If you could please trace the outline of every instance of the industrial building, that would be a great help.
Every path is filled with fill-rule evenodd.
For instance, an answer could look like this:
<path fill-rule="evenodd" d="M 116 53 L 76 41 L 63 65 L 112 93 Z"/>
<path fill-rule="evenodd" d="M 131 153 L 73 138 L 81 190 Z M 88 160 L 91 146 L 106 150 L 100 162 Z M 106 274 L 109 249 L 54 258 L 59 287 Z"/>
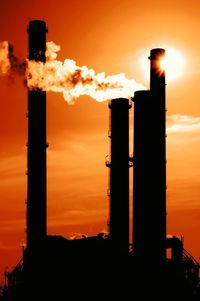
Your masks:
<path fill-rule="evenodd" d="M 80 297 L 93 300 L 101 298 L 117 298 L 139 300 L 143 297 L 151 299 L 157 297 L 161 300 L 167 297 L 191 300 L 199 300 L 199 265 L 192 256 L 184 250 L 183 241 L 177 237 L 167 238 L 166 211 L 166 135 L 165 72 L 159 67 L 159 61 L 165 53 L 165 49 L 152 49 L 150 55 L 150 91 L 137 91 L 132 100 L 120 98 L 111 100 L 109 104 L 111 122 L 110 135 L 111 150 L 110 159 L 105 162 L 110 171 L 110 206 L 109 235 L 100 233 L 96 236 L 69 240 L 61 236 L 51 236 L 47 235 L 46 207 L 47 203 L 46 190 L 46 93 L 39 90 L 28 91 L 28 142 L 27 219 L 27 245 L 22 259 L 11 272 L 7 273 L 8 282 L 1 300 L 29 300 L 55 298 L 62 300 L 75 300 Z M 45 62 L 46 38 L 47 29 L 44 21 L 34 20 L 29 23 L 28 33 L 29 37 L 29 59 Z M 129 206 L 129 169 L 133 168 L 133 235 L 133 245 L 129 240 Z M 130 157 L 129 148 L 129 111 L 134 109 L 134 155 Z M 167 259 L 166 250 L 171 249 L 171 257 Z"/>

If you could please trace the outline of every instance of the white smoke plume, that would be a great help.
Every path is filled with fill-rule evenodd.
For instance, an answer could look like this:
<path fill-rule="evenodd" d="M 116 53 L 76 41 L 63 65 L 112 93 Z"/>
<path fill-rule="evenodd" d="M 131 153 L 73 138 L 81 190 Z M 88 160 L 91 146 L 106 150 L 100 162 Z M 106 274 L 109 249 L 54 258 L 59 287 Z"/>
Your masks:
<path fill-rule="evenodd" d="M 68 59 L 64 60 L 64 62 L 57 60 L 57 54 L 60 50 L 60 47 L 53 42 L 48 42 L 46 52 L 46 62 L 38 62 L 31 60 L 20 61 L 14 56 L 13 49 L 7 42 L 2 42 L 0 50 L 0 73 L 4 74 L 8 73 L 12 74 L 14 73 L 23 77 L 29 90 L 35 90 L 59 92 L 62 93 L 65 99 L 68 103 L 72 103 L 77 98 L 82 95 L 87 95 L 98 101 L 103 101 L 108 99 L 119 98 L 119 97 L 128 98 L 133 96 L 136 90 L 146 89 L 142 84 L 138 83 L 133 79 L 127 79 L 124 73 L 106 76 L 104 72 L 96 74 L 94 70 L 90 69 L 86 66 L 79 67 L 74 60 Z"/>
<path fill-rule="evenodd" d="M 10 69 L 9 51 L 9 45 L 7 41 L 2 41 L 4 42 L 0 42 L 0 73 L 1 75 L 5 75 L 8 74 L 8 73 Z"/>

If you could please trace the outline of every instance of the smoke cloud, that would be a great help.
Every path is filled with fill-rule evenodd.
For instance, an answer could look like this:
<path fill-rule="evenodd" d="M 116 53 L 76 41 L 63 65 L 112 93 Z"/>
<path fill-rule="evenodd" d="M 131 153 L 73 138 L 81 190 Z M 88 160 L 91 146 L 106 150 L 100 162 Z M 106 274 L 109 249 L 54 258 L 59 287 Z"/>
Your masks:
<path fill-rule="evenodd" d="M 105 72 L 96 74 L 94 70 L 90 69 L 86 66 L 79 67 L 73 59 L 65 59 L 64 62 L 57 60 L 57 54 L 60 50 L 60 46 L 55 44 L 54 42 L 48 42 L 46 52 L 46 62 L 38 62 L 28 59 L 21 61 L 14 55 L 13 47 L 6 41 L 1 43 L 0 44 L 0 75 L 16 75 L 22 77 L 26 84 L 29 90 L 33 90 L 50 91 L 62 93 L 65 100 L 69 103 L 73 103 L 75 99 L 83 95 L 87 95 L 98 101 L 103 101 L 109 99 L 117 98 L 121 97 L 128 98 L 133 96 L 136 90 L 147 89 L 142 84 L 138 83 L 133 79 L 127 79 L 124 73 L 106 76 Z"/>
<path fill-rule="evenodd" d="M 9 45 L 7 41 L 2 41 L 4 42 L 0 42 L 0 75 L 7 75 L 10 69 L 9 52 Z"/>
<path fill-rule="evenodd" d="M 14 51 L 14 47 L 6 41 L 2 41 L 4 42 L 0 42 L 0 76 L 7 76 L 11 77 L 15 76 L 19 76 L 22 77 L 26 82 L 26 76 L 27 64 L 27 60 L 21 60 L 17 57 L 15 56 Z"/>
<path fill-rule="evenodd" d="M 22 60 L 22 61 L 14 55 L 14 47 L 11 45 L 9 45 L 8 57 L 10 65 L 10 69 L 11 75 L 14 74 L 24 77 L 25 75 L 26 70 L 27 66 L 27 62 L 26 60 Z"/>

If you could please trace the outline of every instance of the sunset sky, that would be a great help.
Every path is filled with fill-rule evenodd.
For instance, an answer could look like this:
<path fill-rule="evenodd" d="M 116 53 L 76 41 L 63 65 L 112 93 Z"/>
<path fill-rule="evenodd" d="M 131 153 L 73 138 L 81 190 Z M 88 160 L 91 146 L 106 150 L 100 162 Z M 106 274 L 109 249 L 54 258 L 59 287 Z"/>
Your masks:
<path fill-rule="evenodd" d="M 167 224 L 168 234 L 183 236 L 186 249 L 198 260 L 200 255 L 200 75 L 200 4 L 199 0 L 181 1 L 173 0 L 163 1 L 141 0 L 137 2 L 132 0 L 110 0 L 60 1 L 35 0 L 23 1 L 7 0 L 0 3 L 0 41 L 6 40 L 14 45 L 16 54 L 23 59 L 28 55 L 28 38 L 26 30 L 30 20 L 37 19 L 45 20 L 49 30 L 46 41 L 53 41 L 61 46 L 58 59 L 62 60 L 66 58 L 75 60 L 79 66 L 86 65 L 98 72 L 104 71 L 107 75 L 124 72 L 128 78 L 132 78 L 149 87 L 148 56 L 151 48 L 170 46 L 180 52 L 185 59 L 185 67 L 183 75 L 167 84 L 167 117 L 168 125 L 167 148 Z M 68 105 L 61 94 L 50 92 L 47 95 L 47 139 L 49 143 L 48 154 L 48 233 L 68 236 L 74 233 L 83 233 L 91 235 L 107 229 L 109 200 L 107 196 L 108 182 L 108 171 L 105 165 L 105 158 L 110 148 L 108 135 L 109 123 L 108 101 L 99 103 L 88 97 L 79 97 L 73 105 Z M 7 266 L 10 270 L 21 257 L 21 243 L 25 241 L 26 159 L 27 125 L 26 113 L 27 109 L 27 91 L 20 79 L 0 78 L 0 205 L 0 275 Z M 146 75 L 142 66 L 145 59 L 147 67 Z"/>

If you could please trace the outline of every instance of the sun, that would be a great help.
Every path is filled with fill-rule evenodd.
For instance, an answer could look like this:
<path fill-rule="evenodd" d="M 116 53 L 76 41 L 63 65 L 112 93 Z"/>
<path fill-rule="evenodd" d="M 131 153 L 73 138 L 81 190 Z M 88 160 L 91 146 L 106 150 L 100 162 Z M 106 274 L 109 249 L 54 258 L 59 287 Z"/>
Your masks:
<path fill-rule="evenodd" d="M 167 83 L 172 82 L 178 79 L 184 75 L 185 70 L 186 60 L 184 54 L 174 48 L 166 46 L 158 47 L 165 49 L 165 55 L 160 61 L 160 68 L 165 71 L 166 77 L 166 81 Z M 140 65 L 143 71 L 144 76 L 146 81 L 147 80 L 149 79 L 150 69 L 150 62 L 147 58 L 148 56 L 147 51 L 140 59 Z"/>
<path fill-rule="evenodd" d="M 166 77 L 166 81 L 169 82 L 173 81 L 179 78 L 184 75 L 185 60 L 184 56 L 179 51 L 172 48 L 167 48 L 166 46 L 165 51 L 166 49 L 165 57 L 161 59 L 160 64 L 161 69 L 165 70 Z"/>

